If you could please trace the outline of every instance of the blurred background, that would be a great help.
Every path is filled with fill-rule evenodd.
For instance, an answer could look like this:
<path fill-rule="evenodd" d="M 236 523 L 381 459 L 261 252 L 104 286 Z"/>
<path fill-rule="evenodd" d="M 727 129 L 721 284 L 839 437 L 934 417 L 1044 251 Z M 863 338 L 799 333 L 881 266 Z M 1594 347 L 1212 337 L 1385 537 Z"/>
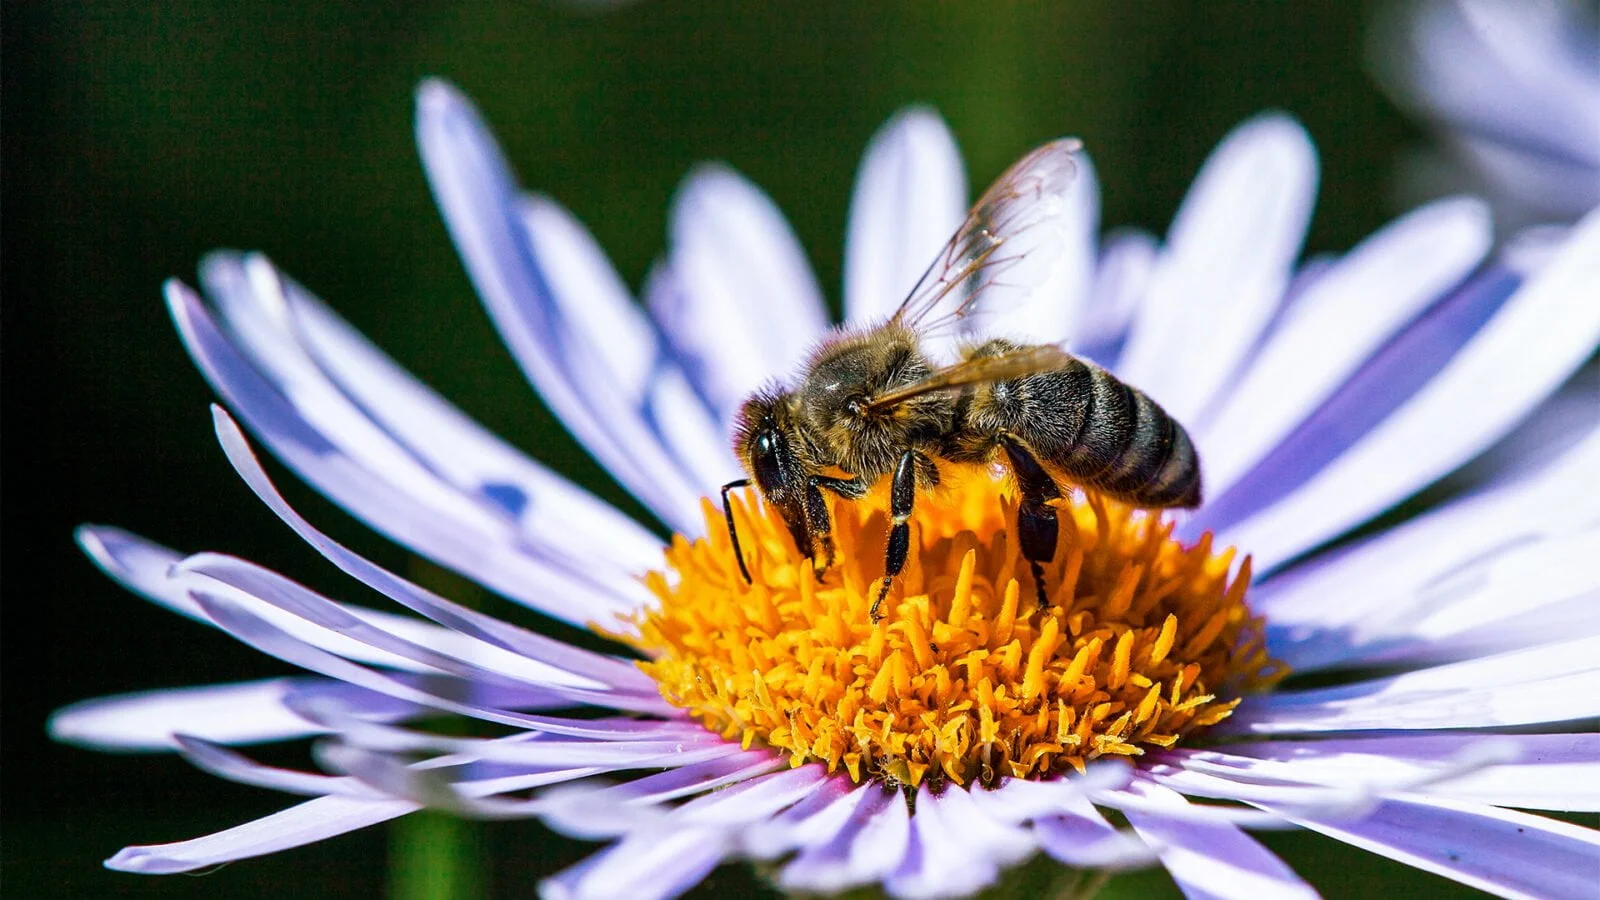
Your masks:
<path fill-rule="evenodd" d="M 677 180 L 697 160 L 722 158 L 766 188 L 786 213 L 830 291 L 839 281 L 847 200 L 858 157 L 873 130 L 906 103 L 933 104 L 951 123 L 979 187 L 1037 142 L 1066 133 L 1084 137 L 1102 177 L 1103 223 L 1163 231 L 1199 164 L 1229 128 L 1266 107 L 1287 110 L 1304 121 L 1322 151 L 1322 191 L 1307 251 L 1343 250 L 1391 215 L 1389 174 L 1398 151 L 1422 136 L 1375 89 L 1362 69 L 1362 40 L 1373 9 L 1360 3 L 749 3 L 736 0 L 652 0 L 614 8 L 582 3 L 175 2 L 138 4 L 57 1 L 6 3 L 3 15 L 3 293 L 5 472 L 12 489 L 5 507 L 3 805 L 0 881 L 9 896 L 425 896 L 430 888 L 388 861 L 446 841 L 473 863 L 453 890 L 516 898 L 591 849 L 527 823 L 466 827 L 443 834 L 383 827 L 199 876 L 137 877 L 103 871 L 99 862 L 123 845 L 196 837 L 290 805 L 288 798 L 215 780 L 170 757 L 102 755 L 49 743 L 43 728 L 52 708 L 99 694 L 286 674 L 287 667 L 125 593 L 97 573 L 71 542 L 78 522 L 116 523 L 184 551 L 217 550 L 253 558 L 340 598 L 376 602 L 332 572 L 247 493 L 214 445 L 206 387 L 187 361 L 160 303 L 159 285 L 217 246 L 263 250 L 411 369 L 511 441 L 630 510 L 638 510 L 566 436 L 531 395 L 482 314 L 432 204 L 411 144 L 412 90 L 425 75 L 450 78 L 480 104 L 528 188 L 551 193 L 584 220 L 635 286 L 663 244 L 666 207 Z M 1264 838 L 1329 896 L 1471 892 L 1319 838 L 1285 833 Z M 280 482 L 315 522 L 379 561 L 525 623 L 527 615 L 409 559 L 285 477 Z M 698 895 L 759 895 L 764 888 L 745 868 L 725 867 Z M 1163 874 L 1115 881 L 1104 897 L 1175 894 Z M 294 762 L 301 747 L 268 756 Z"/>

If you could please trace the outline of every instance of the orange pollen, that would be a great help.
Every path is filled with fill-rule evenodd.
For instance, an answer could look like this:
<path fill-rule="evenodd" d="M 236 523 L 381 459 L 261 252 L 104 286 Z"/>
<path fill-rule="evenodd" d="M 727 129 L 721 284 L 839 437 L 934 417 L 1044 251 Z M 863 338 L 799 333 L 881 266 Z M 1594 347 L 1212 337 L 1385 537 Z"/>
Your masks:
<path fill-rule="evenodd" d="M 1101 757 L 1142 755 L 1147 748 L 1168 748 L 1229 716 L 1242 692 L 1259 689 L 1286 673 L 1266 652 L 1261 623 L 1244 604 L 1251 566 L 1247 557 L 1232 576 L 1233 548 L 1214 553 L 1209 533 L 1187 548 L 1172 538 L 1172 520 L 1082 492 L 1058 505 L 1062 533 L 1053 561 L 1044 566 L 1048 605 L 1041 610 L 1028 564 L 1018 556 L 1014 488 L 986 471 L 950 475 L 941 491 L 917 498 L 909 561 L 884 603 L 885 618 L 874 625 L 868 613 L 884 571 L 887 518 L 881 490 L 865 500 L 831 502 L 836 556 L 819 581 L 773 508 L 735 503 L 735 518 L 753 583 L 743 581 L 719 509 L 705 501 L 708 539 L 673 538 L 664 568 L 645 577 L 660 606 L 637 614 L 631 644 L 651 658 L 639 666 L 659 683 L 662 696 L 729 740 L 779 749 L 797 766 L 815 760 L 854 779 L 917 786 L 925 780 L 990 783 L 999 776 L 1042 777 Z"/>

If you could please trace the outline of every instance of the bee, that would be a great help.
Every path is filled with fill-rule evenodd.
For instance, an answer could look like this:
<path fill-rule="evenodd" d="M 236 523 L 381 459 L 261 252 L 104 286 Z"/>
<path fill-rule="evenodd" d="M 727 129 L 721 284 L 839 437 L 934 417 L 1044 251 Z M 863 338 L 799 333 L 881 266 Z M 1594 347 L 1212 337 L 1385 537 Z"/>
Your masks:
<path fill-rule="evenodd" d="M 725 484 L 720 497 L 741 575 L 750 580 L 729 503 L 729 491 L 751 485 L 776 509 L 819 579 L 833 560 L 832 523 L 823 492 L 856 501 L 887 476 L 891 526 L 886 549 L 885 574 L 870 612 L 873 621 L 907 559 L 915 497 L 940 483 L 939 463 L 1007 467 L 1017 484 L 1019 550 L 1030 566 L 1040 607 L 1048 605 L 1042 567 L 1055 555 L 1059 530 L 1056 507 L 1066 481 L 1145 508 L 1194 507 L 1201 502 L 1201 477 L 1197 453 L 1185 429 L 1153 400 L 1094 364 L 1052 345 L 1028 345 L 995 338 L 965 344 L 953 364 L 938 364 L 928 348 L 932 336 L 962 326 L 1004 294 L 1030 290 L 1035 276 L 1055 263 L 1073 181 L 1080 142 L 1067 138 L 1042 146 L 1017 162 L 985 192 L 900 306 L 887 320 L 865 330 L 840 330 L 818 342 L 794 387 L 778 385 L 758 391 L 743 403 L 737 418 L 734 448 L 748 477 Z"/>

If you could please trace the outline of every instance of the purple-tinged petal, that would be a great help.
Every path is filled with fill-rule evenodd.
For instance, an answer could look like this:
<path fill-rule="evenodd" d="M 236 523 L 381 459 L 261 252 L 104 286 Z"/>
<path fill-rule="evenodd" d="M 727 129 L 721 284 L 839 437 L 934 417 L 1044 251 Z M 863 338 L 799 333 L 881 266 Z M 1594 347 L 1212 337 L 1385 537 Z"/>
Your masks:
<path fill-rule="evenodd" d="M 418 671 L 438 670 L 468 681 L 521 683 L 537 687 L 574 687 L 591 691 L 605 690 L 608 686 L 464 634 L 423 621 L 385 614 L 368 613 L 363 615 L 319 595 L 274 572 L 243 560 L 219 554 L 203 553 L 186 558 L 175 571 L 202 575 L 234 588 L 278 610 L 376 650 L 411 662 Z"/>
<path fill-rule="evenodd" d="M 352 778 L 300 771 L 265 765 L 221 746 L 195 737 L 179 734 L 174 739 L 184 759 L 203 771 L 226 780 L 283 792 L 311 796 L 322 796 L 334 794 L 380 800 L 393 798 L 393 794 L 378 792 Z"/>
<path fill-rule="evenodd" d="M 305 641 L 255 613 L 235 599 L 208 591 L 195 591 L 194 596 L 209 617 L 231 635 L 265 653 L 303 668 L 400 699 L 445 711 L 517 727 L 536 728 L 539 719 L 507 711 L 497 702 L 491 706 L 480 700 L 503 701 L 505 689 L 520 686 L 502 679 L 460 681 L 445 676 L 411 683 L 387 673 L 360 665 Z M 553 685 L 523 686 L 530 704 L 547 705 L 549 697 L 565 697 L 573 706 L 586 704 L 673 716 L 673 708 L 659 700 L 640 696 Z"/>
<path fill-rule="evenodd" d="M 1152 850 L 1136 836 L 1113 827 L 1095 807 L 1074 779 L 1066 778 L 1045 782 L 1008 778 L 995 790 L 973 789 L 970 796 L 991 818 L 1011 822 L 1031 821 L 1033 833 L 1040 847 L 1052 857 L 1071 867 L 1082 869 L 1125 869 L 1151 865 L 1156 858 Z"/>
<path fill-rule="evenodd" d="M 450 770 L 456 766 L 407 764 L 398 758 L 337 743 L 329 743 L 315 747 L 317 761 L 330 770 L 345 773 L 342 777 L 368 791 L 469 817 L 488 819 L 516 819 L 537 816 L 542 810 L 537 800 L 499 798 L 493 794 L 511 791 L 523 791 L 570 782 L 608 771 L 617 766 L 541 766 L 532 771 L 489 779 L 457 780 Z"/>
<path fill-rule="evenodd" d="M 833 776 L 825 779 L 815 791 L 788 809 L 764 822 L 758 822 L 740 833 L 742 852 L 758 859 L 773 859 L 795 850 L 821 845 L 831 841 L 843 828 L 872 785 L 855 786 L 845 777 Z"/>
<path fill-rule="evenodd" d="M 1585 635 L 1600 635 L 1600 572 L 1593 564 L 1600 556 L 1600 523 L 1573 534 L 1548 537 L 1502 549 L 1486 557 L 1440 574 L 1410 606 L 1386 609 L 1361 622 L 1340 637 L 1339 664 L 1347 667 L 1382 663 L 1413 665 L 1481 657 Z M 1281 660 L 1296 669 L 1293 652 Z"/>
<path fill-rule="evenodd" d="M 889 879 L 886 885 L 889 895 L 902 898 L 956 897 L 975 893 L 996 881 L 1002 868 L 1029 857 L 1036 847 L 1028 832 L 992 819 L 975 804 L 964 788 L 952 788 L 937 796 L 924 786 L 917 794 L 917 810 L 911 821 L 911 842 L 901 867 Z"/>
<path fill-rule="evenodd" d="M 1600 278 L 1600 211 L 1580 223 L 1557 257 L 1524 285 L 1423 388 L 1316 474 L 1268 507 L 1220 534 L 1225 543 L 1249 547 L 1263 573 L 1355 526 L 1457 468 L 1500 439 L 1591 356 L 1600 338 L 1600 305 L 1588 300 Z"/>
<path fill-rule="evenodd" d="M 768 819 L 806 798 L 830 778 L 823 767 L 816 763 L 755 777 L 710 793 L 703 794 L 685 804 L 672 814 L 672 822 L 697 827 L 722 827 L 744 826 Z"/>
<path fill-rule="evenodd" d="M 296 687 L 320 679 L 278 678 L 251 682 L 139 692 L 87 700 L 59 709 L 51 715 L 47 727 L 52 739 L 105 750 L 170 751 L 176 747 L 175 734 L 184 733 L 220 743 L 247 744 L 296 739 L 324 733 L 328 730 L 295 714 L 283 701 Z M 381 715 L 398 719 L 414 714 L 423 708 L 364 691 L 370 709 L 381 710 Z"/>
<path fill-rule="evenodd" d="M 1248 697 L 1229 719 L 1215 727 L 1218 733 L 1273 735 L 1367 730 L 1508 727 L 1579 720 L 1600 715 L 1600 636 L 1591 636 L 1332 687 L 1284 691 Z"/>
<path fill-rule="evenodd" d="M 544 795 L 541 815 L 548 826 L 570 836 L 591 839 L 614 837 L 662 820 L 669 814 L 666 802 L 738 785 L 783 767 L 787 763 L 765 751 L 738 751 L 738 744 L 728 744 L 721 755 L 617 784 L 593 783 L 573 786 Z"/>
<path fill-rule="evenodd" d="M 1441 733 L 1307 741 L 1276 741 L 1228 745 L 1227 751 L 1175 750 L 1162 756 L 1178 765 L 1219 776 L 1346 787 L 1353 784 L 1413 786 L 1412 793 L 1517 808 L 1580 812 L 1600 812 L 1600 785 L 1591 775 L 1600 761 L 1600 734 L 1528 734 Z M 1514 759 L 1498 764 L 1489 763 L 1454 773 L 1451 767 L 1480 743 L 1507 747 Z M 1441 774 L 1454 776 L 1435 781 Z"/>
<path fill-rule="evenodd" d="M 172 551 L 116 529 L 86 526 L 78 530 L 79 541 L 93 559 L 116 580 L 163 606 L 207 624 L 216 626 L 196 603 L 190 591 L 199 588 L 211 590 L 249 608 L 298 641 L 347 658 L 417 672 L 433 672 L 437 670 L 354 639 L 334 629 L 281 610 L 209 576 L 181 569 L 184 560 Z M 361 615 L 396 628 L 415 628 L 418 620 L 366 609 Z M 445 635 L 444 630 L 428 625 L 430 635 Z M 355 615 L 358 607 L 342 607 L 346 614 Z"/>
<path fill-rule="evenodd" d="M 867 883 L 883 879 L 899 868 L 910 842 L 910 813 L 906 802 L 896 794 L 890 794 L 887 801 L 856 833 L 848 851 L 847 875 L 852 883 Z"/>
<path fill-rule="evenodd" d="M 1542 220 L 1578 217 L 1600 201 L 1600 40 L 1573 3 L 1514 4 L 1432 0 L 1396 7 L 1375 29 L 1368 60 L 1395 102 L 1450 129 L 1449 144 L 1479 170 L 1476 174 L 1520 216 Z"/>
<path fill-rule="evenodd" d="M 1478 200 L 1454 199 L 1423 207 L 1390 224 L 1321 272 L 1286 311 L 1237 383 L 1194 430 L 1205 462 L 1206 489 L 1220 496 L 1327 398 L 1385 341 L 1462 279 L 1478 264 L 1488 249 L 1492 234 L 1487 208 Z"/>
<path fill-rule="evenodd" d="M 1371 616 L 1404 613 L 1427 597 L 1430 590 L 1453 572 L 1470 568 L 1475 562 L 1557 535 L 1570 534 L 1600 516 L 1600 496 L 1570 489 L 1600 467 L 1600 429 L 1537 468 L 1499 473 L 1486 485 L 1396 527 L 1307 560 L 1253 587 L 1252 607 L 1267 617 L 1269 645 L 1276 656 L 1300 671 L 1340 664 L 1361 646 L 1355 634 Z M 1528 625 L 1537 628 L 1540 620 L 1529 619 Z M 1510 613 L 1523 607 L 1512 603 Z"/>
<path fill-rule="evenodd" d="M 1079 330 L 1069 338 L 1069 347 L 1110 368 L 1114 368 L 1129 328 L 1146 293 L 1159 256 L 1160 244 L 1151 234 L 1135 229 L 1118 229 L 1107 237 L 1101 250 Z"/>
<path fill-rule="evenodd" d="M 721 423 L 730 423 L 740 403 L 754 390 L 794 369 L 828 325 L 821 294 L 797 240 L 772 201 L 749 181 L 725 166 L 700 166 L 680 187 L 671 213 L 669 265 L 682 300 L 673 313 L 673 328 L 665 335 L 681 356 L 694 361 L 692 368 L 703 376 L 704 388 Z"/>
<path fill-rule="evenodd" d="M 829 837 L 809 843 L 779 872 L 778 885 L 788 891 L 823 893 L 837 893 L 852 887 L 878 881 L 900 864 L 908 840 L 909 824 L 904 802 L 898 795 L 871 785 L 864 785 L 841 801 L 849 815 Z M 875 833 L 871 842 L 863 844 L 863 834 L 870 828 Z M 893 856 L 874 859 L 873 853 L 891 852 Z"/>
<path fill-rule="evenodd" d="M 702 880 L 730 852 L 733 836 L 722 829 L 689 828 L 675 831 L 643 832 L 629 836 L 574 867 L 540 884 L 540 896 L 546 900 L 607 900 L 624 897 L 642 900 L 665 900 L 680 895 Z"/>
<path fill-rule="evenodd" d="M 662 355 L 648 324 L 626 297 L 621 283 L 591 239 L 571 219 L 546 200 L 525 204 L 503 157 L 476 111 L 455 89 L 440 81 L 426 81 L 418 91 L 416 134 L 429 181 L 461 256 L 486 306 L 521 367 L 547 403 L 608 470 L 672 528 L 694 529 L 700 519 L 698 497 L 706 488 L 696 483 L 642 417 L 647 400 L 641 393 L 676 367 Z M 648 348 L 648 353 L 627 359 L 599 348 L 588 331 L 602 320 L 617 329 L 618 345 Z"/>
<path fill-rule="evenodd" d="M 518 627 L 447 600 L 373 564 L 324 535 L 292 509 L 270 481 L 233 421 L 218 409 L 215 414 L 218 437 L 231 463 L 258 497 L 291 528 L 341 570 L 401 604 L 436 621 L 448 629 L 540 663 L 616 689 L 653 693 L 655 684 L 629 661 L 590 652 Z"/>
<path fill-rule="evenodd" d="M 1032 287 L 1015 302 L 1006 303 L 1003 309 L 996 305 L 994 315 L 976 327 L 1020 342 L 1062 344 L 1083 334 L 1082 323 L 1087 314 L 1096 266 L 1099 207 L 1098 182 L 1092 162 L 1086 151 L 1073 154 L 1078 169 L 1068 198 L 1066 214 L 1047 238 L 1048 243 L 1039 252 L 1052 256 L 1052 266 L 1048 279 Z"/>
<path fill-rule="evenodd" d="M 1158 812 L 1130 811 L 1124 813 L 1135 830 L 1155 848 L 1165 866 L 1187 898 L 1236 898 L 1254 900 L 1265 898 L 1314 898 L 1319 895 L 1278 858 L 1236 826 L 1224 823 L 1203 823 L 1182 815 L 1187 803 L 1178 793 L 1148 782 L 1137 782 L 1128 789 L 1174 811 L 1170 818 Z"/>
<path fill-rule="evenodd" d="M 283 288 L 296 335 L 323 372 L 358 406 L 438 474 L 468 492 L 486 496 L 515 515 L 529 541 L 634 573 L 658 563 L 660 540 L 629 517 L 502 441 L 406 372 L 312 295 L 287 281 Z"/>
<path fill-rule="evenodd" d="M 1146 299 L 1132 326 L 1126 348 L 1118 360 L 1118 375 L 1146 391 L 1180 421 L 1192 421 L 1236 372 L 1276 312 L 1289 281 L 1308 223 L 1317 180 L 1316 151 L 1299 123 L 1278 113 L 1258 117 L 1235 129 L 1208 158 L 1171 226 Z"/>
<path fill-rule="evenodd" d="M 1503 897 L 1518 898 L 1576 898 L 1593 896 L 1600 867 L 1600 831 L 1552 819 L 1473 803 L 1418 798 L 1384 800 L 1360 819 L 1293 818 L 1297 824 L 1377 854 Z"/>
<path fill-rule="evenodd" d="M 534 555 L 505 508 L 481 498 L 473 498 L 440 481 L 371 425 L 338 406 L 321 406 L 315 424 L 265 377 L 224 337 L 199 299 L 179 283 L 167 283 L 169 306 L 189 351 L 204 375 L 274 454 L 325 495 L 391 538 L 510 597 L 537 609 L 549 595 L 531 590 L 535 585 L 551 589 L 574 604 L 551 614 L 571 616 L 580 623 L 594 618 L 594 608 L 615 607 L 628 588 L 613 577 L 602 590 L 590 578 L 578 579 Z M 645 601 L 636 584 L 631 603 Z M 333 429 L 335 425 L 361 432 L 349 435 Z M 361 446 L 359 457 L 345 448 Z"/>
<path fill-rule="evenodd" d="M 914 108 L 899 113 L 877 132 L 869 145 L 858 173 L 851 202 L 846 244 L 844 303 L 846 324 L 862 326 L 887 318 L 913 287 L 963 220 L 967 198 L 967 186 L 962 162 L 954 140 L 945 124 L 933 110 Z"/>
<path fill-rule="evenodd" d="M 636 305 L 593 237 L 570 213 L 548 198 L 533 197 L 522 203 L 522 219 L 535 256 L 546 271 L 552 308 L 545 311 L 558 317 L 551 348 L 565 364 L 573 386 L 617 444 L 645 474 L 665 478 L 681 472 L 687 489 L 698 496 L 724 482 L 736 463 L 726 443 L 715 437 L 721 433 L 719 418 L 695 390 L 678 357 L 656 334 L 655 326 Z M 652 456 L 641 455 L 644 448 L 657 448 Z"/>
<path fill-rule="evenodd" d="M 1427 384 L 1510 298 L 1519 284 L 1519 277 L 1504 267 L 1492 265 L 1482 270 L 1422 315 L 1364 363 L 1360 369 L 1226 491 L 1214 496 L 1179 528 L 1179 536 L 1192 539 L 1203 531 L 1223 531 L 1281 500 L 1332 463 Z"/>
<path fill-rule="evenodd" d="M 260 819 L 208 836 L 175 843 L 126 847 L 104 863 L 110 869 L 141 874 L 165 874 L 193 871 L 226 862 L 268 854 L 320 841 L 401 816 L 420 809 L 417 804 L 396 800 L 369 800 L 338 796 L 317 798 Z"/>

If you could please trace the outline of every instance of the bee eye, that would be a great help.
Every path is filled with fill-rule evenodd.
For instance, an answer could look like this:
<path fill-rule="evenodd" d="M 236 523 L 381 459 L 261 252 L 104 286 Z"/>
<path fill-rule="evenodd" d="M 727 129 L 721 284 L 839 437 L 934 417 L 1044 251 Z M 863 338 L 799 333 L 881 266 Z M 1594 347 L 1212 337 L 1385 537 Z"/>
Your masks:
<path fill-rule="evenodd" d="M 864 401 L 858 398 L 849 400 L 846 406 L 847 410 L 851 415 L 858 416 L 864 416 L 867 411 L 867 407 Z"/>
<path fill-rule="evenodd" d="M 770 432 L 762 432 L 757 437 L 754 444 L 754 452 L 763 455 L 771 455 L 774 451 L 774 443 L 773 438 Z"/>

